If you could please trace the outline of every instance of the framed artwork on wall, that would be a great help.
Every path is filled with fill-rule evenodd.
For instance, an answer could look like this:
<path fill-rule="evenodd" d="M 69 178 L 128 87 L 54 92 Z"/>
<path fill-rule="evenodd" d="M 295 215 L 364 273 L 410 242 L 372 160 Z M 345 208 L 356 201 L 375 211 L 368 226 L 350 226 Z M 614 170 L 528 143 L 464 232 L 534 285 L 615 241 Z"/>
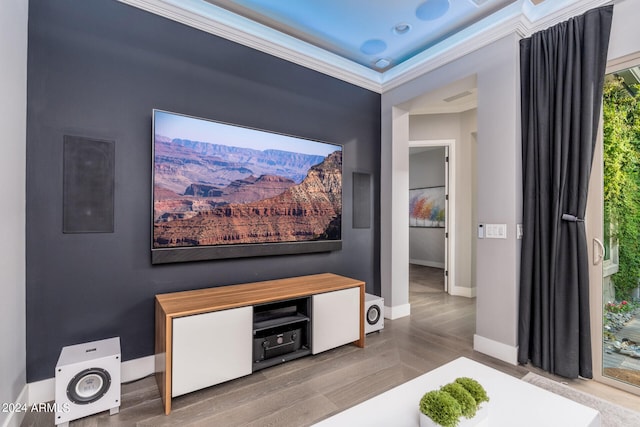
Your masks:
<path fill-rule="evenodd" d="M 446 216 L 445 207 L 445 186 L 437 186 L 439 187 L 418 188 L 409 190 L 409 227 L 444 228 Z"/>

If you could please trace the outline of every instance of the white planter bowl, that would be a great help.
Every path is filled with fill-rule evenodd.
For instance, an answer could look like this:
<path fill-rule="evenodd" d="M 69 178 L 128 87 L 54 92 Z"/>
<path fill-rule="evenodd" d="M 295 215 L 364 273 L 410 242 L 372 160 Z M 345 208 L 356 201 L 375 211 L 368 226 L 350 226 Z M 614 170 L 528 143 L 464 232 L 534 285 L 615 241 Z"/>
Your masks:
<path fill-rule="evenodd" d="M 489 406 L 487 402 L 484 402 L 474 417 L 470 419 L 463 417 L 460 418 L 458 425 L 458 427 L 479 427 L 488 426 L 489 410 Z M 420 419 L 420 427 L 442 427 L 438 424 L 437 424 L 427 416 L 420 412 L 419 411 Z"/>

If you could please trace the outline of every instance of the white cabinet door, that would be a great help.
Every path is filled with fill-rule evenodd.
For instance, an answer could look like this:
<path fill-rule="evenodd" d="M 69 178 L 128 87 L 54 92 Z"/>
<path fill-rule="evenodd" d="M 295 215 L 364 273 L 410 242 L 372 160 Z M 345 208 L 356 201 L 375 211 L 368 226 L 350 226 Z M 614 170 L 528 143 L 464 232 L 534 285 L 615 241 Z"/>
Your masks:
<path fill-rule="evenodd" d="M 218 311 L 173 319 L 173 326 L 172 398 L 177 396 L 252 373 L 252 326 L 253 308 L 250 306 L 233 309 Z"/>
<path fill-rule="evenodd" d="M 360 336 L 360 288 L 356 287 L 343 290 L 313 295 L 312 324 L 312 353 L 315 354 L 358 340 Z"/>

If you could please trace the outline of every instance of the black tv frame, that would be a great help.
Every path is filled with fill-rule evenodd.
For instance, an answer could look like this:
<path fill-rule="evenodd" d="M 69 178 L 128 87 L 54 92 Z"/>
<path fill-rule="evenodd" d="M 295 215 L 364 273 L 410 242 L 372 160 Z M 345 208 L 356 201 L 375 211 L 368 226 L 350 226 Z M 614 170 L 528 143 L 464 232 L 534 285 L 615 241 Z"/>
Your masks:
<path fill-rule="evenodd" d="M 341 221 L 341 238 L 337 240 L 325 240 L 282 242 L 274 242 L 243 244 L 157 248 L 153 247 L 154 231 L 154 205 L 155 199 L 154 195 L 155 173 L 155 125 L 154 121 L 156 112 L 172 114 L 251 130 L 301 139 L 332 145 L 339 147 L 344 157 L 344 146 L 340 144 L 294 135 L 210 119 L 158 109 L 153 109 L 152 114 L 152 169 L 151 192 L 151 264 L 162 264 L 201 261 L 240 258 L 274 256 L 317 253 L 336 251 L 342 249 L 342 217 Z M 341 165 L 342 186 L 344 190 L 344 160 Z M 344 196 L 341 195 L 341 203 L 344 209 Z"/>

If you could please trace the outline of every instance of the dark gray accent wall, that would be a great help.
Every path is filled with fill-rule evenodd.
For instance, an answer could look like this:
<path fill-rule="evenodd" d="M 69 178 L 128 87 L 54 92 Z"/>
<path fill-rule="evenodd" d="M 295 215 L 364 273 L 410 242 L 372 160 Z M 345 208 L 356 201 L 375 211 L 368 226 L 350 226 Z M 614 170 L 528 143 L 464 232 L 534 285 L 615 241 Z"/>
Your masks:
<path fill-rule="evenodd" d="M 31 382 L 52 377 L 61 347 L 119 335 L 124 360 L 151 355 L 154 350 L 154 294 L 324 272 L 333 272 L 367 281 L 367 292 L 380 293 L 379 273 L 380 95 L 254 50 L 111 0 L 30 0 L 29 11 L 28 113 L 27 136 L 27 380 Z M 343 186 L 343 248 L 338 252 L 158 265 L 151 266 L 151 112 L 155 108 L 245 125 L 344 145 Z M 114 233 L 63 234 L 63 135 L 115 141 Z M 374 189 L 373 228 L 367 229 L 352 228 L 352 171 L 372 173 Z"/>

